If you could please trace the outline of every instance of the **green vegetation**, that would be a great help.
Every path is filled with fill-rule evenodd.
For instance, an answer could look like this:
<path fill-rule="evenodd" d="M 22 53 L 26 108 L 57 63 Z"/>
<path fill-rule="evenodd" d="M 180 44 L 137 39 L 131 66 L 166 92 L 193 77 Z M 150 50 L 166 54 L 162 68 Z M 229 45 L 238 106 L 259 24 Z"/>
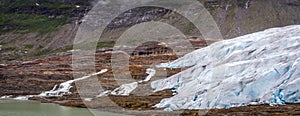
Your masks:
<path fill-rule="evenodd" d="M 6 47 L 8 48 L 2 48 L 4 49 L 0 51 L 2 52 L 11 51 L 14 51 L 18 49 L 14 47 Z"/>
<path fill-rule="evenodd" d="M 88 43 L 82 43 L 75 45 L 74 46 L 76 46 L 76 48 L 80 48 L 85 50 L 94 49 L 91 47 L 96 45 L 95 44 L 94 42 L 90 42 Z M 103 42 L 98 42 L 96 46 L 97 48 L 112 47 L 114 46 L 115 42 L 116 41 L 107 41 Z M 73 45 L 70 45 L 63 47 L 53 51 L 51 51 L 55 53 L 58 52 L 65 52 L 73 49 L 73 46 Z"/>
<path fill-rule="evenodd" d="M 73 47 L 75 47 L 75 49 L 78 48 L 85 50 L 91 50 L 95 48 L 92 48 L 96 46 L 97 48 L 112 47 L 114 46 L 115 42 L 116 41 L 106 41 L 104 42 L 100 42 L 96 43 L 94 42 L 82 43 L 74 45 Z"/>
<path fill-rule="evenodd" d="M 77 18 L 77 19 L 81 17 L 80 13 L 85 12 L 85 10 L 89 5 L 89 0 L 37 0 L 25 0 L 27 1 L 21 0 L 0 0 L 0 34 L 2 34 L 13 31 L 16 31 L 20 33 L 37 32 L 41 34 L 54 31 L 60 26 L 65 24 Z M 76 7 L 76 5 L 80 5 L 80 7 Z"/>
<path fill-rule="evenodd" d="M 8 29 L 3 32 L 4 31 L 0 31 L 0 34 L 6 32 L 16 29 L 20 31 L 31 32 L 36 32 L 43 33 L 50 32 L 56 30 L 57 27 L 66 23 L 66 18 L 55 19 L 51 19 L 47 17 L 49 16 L 38 15 L 30 14 L 3 14 L 1 18 L 0 19 L 0 25 L 4 25 L 8 27 L 10 29 Z"/>
<path fill-rule="evenodd" d="M 115 41 L 109 41 L 105 42 L 98 42 L 97 44 L 97 48 L 109 47 L 113 47 L 115 45 Z"/>
<path fill-rule="evenodd" d="M 44 46 L 38 45 L 40 46 L 36 49 L 40 50 L 44 48 Z"/>
<path fill-rule="evenodd" d="M 70 45 L 63 47 L 56 50 L 54 51 L 57 52 L 65 52 L 73 49 L 73 45 Z"/>
<path fill-rule="evenodd" d="M 43 40 L 47 43 L 51 42 L 52 38 L 48 36 Z"/>
<path fill-rule="evenodd" d="M 49 49 L 40 49 L 42 50 L 38 50 L 32 55 L 37 56 L 41 56 L 46 55 L 51 53 L 51 50 Z"/>
<path fill-rule="evenodd" d="M 7 45 L 9 43 L 5 42 L 0 42 L 0 45 Z"/>
<path fill-rule="evenodd" d="M 26 48 L 24 49 L 31 49 L 35 46 L 32 44 L 27 44 L 23 46 Z"/>
<path fill-rule="evenodd" d="M 69 45 L 55 50 L 44 48 L 46 47 L 39 45 L 38 47 L 34 48 L 36 47 L 32 44 L 25 44 L 23 47 L 26 49 L 31 49 L 36 48 L 34 50 L 33 52 L 29 53 L 24 53 L 28 51 L 21 48 L 13 47 L 3 47 L 0 53 L 9 52 L 11 53 L 10 59 L 20 60 L 21 59 L 25 60 L 27 59 L 31 59 L 38 58 L 42 56 L 53 54 L 61 52 L 65 52 L 73 49 L 73 45 Z M 87 50 L 92 49 L 91 46 L 93 46 L 97 45 L 97 48 L 112 47 L 114 46 L 115 42 L 113 41 L 106 41 L 102 42 L 98 42 L 97 44 L 93 42 L 77 44 L 77 48 L 82 48 L 80 49 Z M 0 45 L 4 45 L 8 43 L 2 42 L 0 42 Z"/>

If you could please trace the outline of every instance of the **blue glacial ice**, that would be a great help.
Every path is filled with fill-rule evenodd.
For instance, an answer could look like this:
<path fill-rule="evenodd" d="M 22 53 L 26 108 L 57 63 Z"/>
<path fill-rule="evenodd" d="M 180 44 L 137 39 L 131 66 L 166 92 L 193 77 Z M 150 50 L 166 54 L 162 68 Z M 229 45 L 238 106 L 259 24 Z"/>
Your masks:
<path fill-rule="evenodd" d="M 214 43 L 209 46 L 190 53 L 172 62 L 159 64 L 157 67 L 166 68 L 187 68 L 187 69 L 168 78 L 155 81 L 151 83 L 151 87 L 156 91 L 165 90 L 173 90 L 177 92 L 177 94 L 170 98 L 163 99 L 160 103 L 154 106 L 158 108 L 165 108 L 165 110 L 194 109 L 203 109 L 226 108 L 234 107 L 257 104 L 267 104 L 274 105 L 278 104 L 295 103 L 300 102 L 300 25 L 293 25 L 285 27 L 268 29 L 264 31 L 254 33 L 228 40 L 221 41 Z"/>

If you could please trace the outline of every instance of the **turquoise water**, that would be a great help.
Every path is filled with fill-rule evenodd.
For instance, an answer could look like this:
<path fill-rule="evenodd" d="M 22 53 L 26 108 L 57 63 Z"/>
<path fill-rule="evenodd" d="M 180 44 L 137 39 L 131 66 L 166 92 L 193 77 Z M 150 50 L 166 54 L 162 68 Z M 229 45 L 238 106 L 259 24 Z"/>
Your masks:
<path fill-rule="evenodd" d="M 32 101 L 25 101 L 5 100 L 0 100 L 0 116 L 122 116 L 122 114 L 110 113 L 109 112 L 93 111 L 93 113 L 91 113 L 88 109 L 84 108 L 66 107 L 55 104 L 47 103 L 43 103 Z"/>

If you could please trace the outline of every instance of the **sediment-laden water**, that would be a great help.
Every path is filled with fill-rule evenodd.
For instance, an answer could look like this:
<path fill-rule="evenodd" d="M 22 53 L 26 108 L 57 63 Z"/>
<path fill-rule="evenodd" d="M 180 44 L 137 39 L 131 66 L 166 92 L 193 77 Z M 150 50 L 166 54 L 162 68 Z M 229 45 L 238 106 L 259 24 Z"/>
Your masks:
<path fill-rule="evenodd" d="M 86 108 L 82 108 L 68 107 L 61 106 L 56 104 L 46 103 L 42 103 L 34 101 L 26 101 L 8 100 L 0 100 L 0 116 L 124 116 L 121 114 L 111 113 L 107 112 L 97 111 L 93 111 L 93 113 Z"/>

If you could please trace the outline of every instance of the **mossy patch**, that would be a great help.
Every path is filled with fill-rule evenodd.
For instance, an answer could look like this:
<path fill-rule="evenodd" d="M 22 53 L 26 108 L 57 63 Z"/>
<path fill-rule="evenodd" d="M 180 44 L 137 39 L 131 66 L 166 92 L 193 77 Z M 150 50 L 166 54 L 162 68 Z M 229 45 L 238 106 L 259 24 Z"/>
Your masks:
<path fill-rule="evenodd" d="M 24 49 L 31 49 L 35 46 L 32 44 L 27 44 L 23 46 L 26 48 Z"/>
<path fill-rule="evenodd" d="M 16 29 L 16 30 L 28 32 L 34 32 L 45 33 L 49 32 L 54 31 L 61 25 L 66 24 L 66 18 L 56 18 L 54 19 L 44 15 L 26 14 L 2 14 L 2 15 L 0 18 L 0 26 L 6 26 L 6 29 L 4 29 L 0 30 L 0 34 L 2 31 L 2 33 L 14 30 Z"/>
<path fill-rule="evenodd" d="M 42 34 L 54 31 L 60 26 L 70 22 L 71 21 L 79 18 L 83 15 L 86 10 L 90 5 L 90 0 L 68 0 L 64 1 L 58 0 L 26 0 L 28 1 L 20 0 L 16 0 L 10 1 L 4 0 L 0 0 L 0 34 L 2 34 L 13 31 L 20 33 L 37 32 Z M 80 8 L 75 6 L 80 5 Z"/>
<path fill-rule="evenodd" d="M 51 53 L 51 50 L 49 49 L 43 49 L 36 51 L 34 54 L 34 56 L 40 56 L 47 55 Z"/>

